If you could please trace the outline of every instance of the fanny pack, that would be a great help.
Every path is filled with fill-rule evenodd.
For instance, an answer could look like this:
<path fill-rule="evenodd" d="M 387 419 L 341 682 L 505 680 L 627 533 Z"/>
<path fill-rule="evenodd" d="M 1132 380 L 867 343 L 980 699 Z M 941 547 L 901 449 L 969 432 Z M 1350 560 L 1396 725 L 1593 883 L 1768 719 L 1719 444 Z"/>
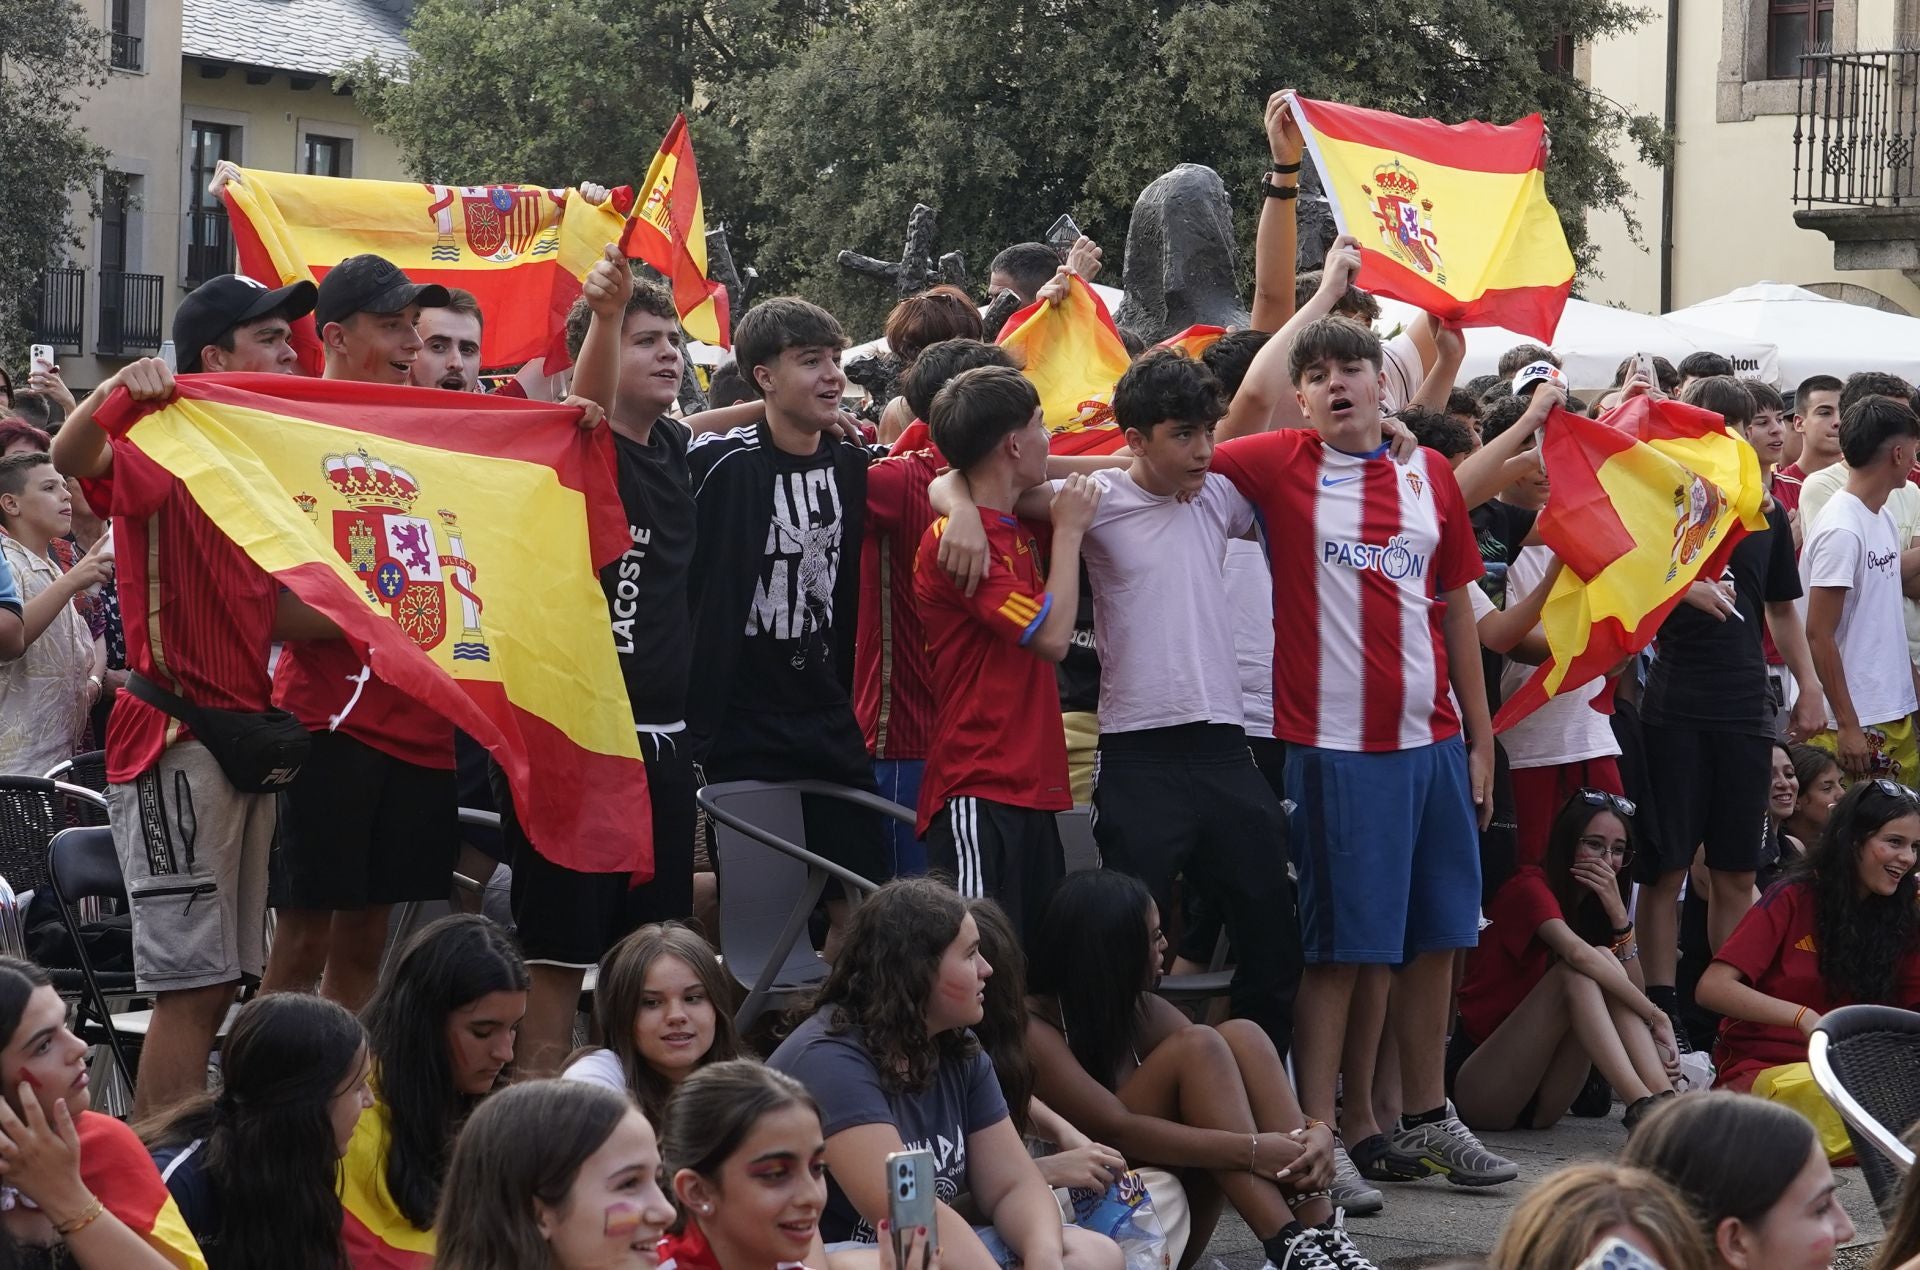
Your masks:
<path fill-rule="evenodd" d="M 276 708 L 263 712 L 240 712 L 197 706 L 163 689 L 138 673 L 129 672 L 127 686 L 132 695 L 186 724 L 209 751 L 235 789 L 243 793 L 272 793 L 290 786 L 308 756 L 312 741 L 310 732 L 292 713 Z"/>

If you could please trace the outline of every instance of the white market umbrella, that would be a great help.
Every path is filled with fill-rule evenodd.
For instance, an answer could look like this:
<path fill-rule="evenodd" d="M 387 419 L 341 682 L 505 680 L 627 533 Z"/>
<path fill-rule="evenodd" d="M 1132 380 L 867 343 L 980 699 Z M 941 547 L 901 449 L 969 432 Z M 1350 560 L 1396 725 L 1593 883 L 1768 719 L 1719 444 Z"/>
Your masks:
<path fill-rule="evenodd" d="M 1676 365 L 1692 352 L 1713 351 L 1731 358 L 1739 375 L 1777 383 L 1777 349 L 1771 341 L 1749 335 L 1735 335 L 1670 316 L 1663 318 L 1573 299 L 1568 300 L 1549 347 L 1562 358 L 1570 385 L 1580 393 L 1613 386 L 1620 363 L 1638 353 L 1664 357 Z M 1536 344 L 1540 341 L 1496 326 L 1466 329 L 1466 356 L 1458 377 L 1461 383 L 1480 375 L 1495 373 L 1500 356 L 1519 344 Z M 1383 327 L 1408 326 L 1421 315 L 1415 306 L 1379 296 Z"/>
<path fill-rule="evenodd" d="M 1823 296 L 1802 287 L 1774 282 L 1759 282 L 1673 312 L 1667 318 L 1735 335 L 1763 340 L 1778 347 L 1779 384 L 1787 390 L 1811 375 L 1826 374 L 1843 378 L 1858 371 L 1874 370 L 1895 373 L 1911 382 L 1920 380 L 1920 318 L 1903 316 Z"/>

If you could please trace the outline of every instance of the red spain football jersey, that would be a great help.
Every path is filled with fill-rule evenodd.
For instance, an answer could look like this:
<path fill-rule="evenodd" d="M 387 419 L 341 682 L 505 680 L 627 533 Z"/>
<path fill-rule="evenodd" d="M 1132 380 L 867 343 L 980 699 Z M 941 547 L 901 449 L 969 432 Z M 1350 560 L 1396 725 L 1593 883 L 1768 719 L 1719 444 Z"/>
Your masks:
<path fill-rule="evenodd" d="M 934 728 L 920 792 L 917 831 L 924 836 L 935 814 L 954 796 L 973 796 L 1010 806 L 1043 811 L 1068 810 L 1072 805 L 1054 666 L 1026 648 L 1051 610 L 1034 535 L 1009 515 L 981 509 L 990 550 L 989 571 L 969 598 L 938 567 L 938 547 L 947 519 L 935 520 L 920 541 L 914 583 L 927 644 L 934 703 Z"/>

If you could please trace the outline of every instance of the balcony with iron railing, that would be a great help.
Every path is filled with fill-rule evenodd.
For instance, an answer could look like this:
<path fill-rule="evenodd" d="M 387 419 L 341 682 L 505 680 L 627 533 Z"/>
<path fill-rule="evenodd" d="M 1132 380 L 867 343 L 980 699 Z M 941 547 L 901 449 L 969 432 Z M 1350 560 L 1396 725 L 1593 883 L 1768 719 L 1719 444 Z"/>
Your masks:
<path fill-rule="evenodd" d="M 188 225 L 186 272 L 183 283 L 190 287 L 233 270 L 234 252 L 230 224 L 224 207 L 190 208 L 186 214 Z"/>
<path fill-rule="evenodd" d="M 47 268 L 40 278 L 30 324 L 33 342 L 79 351 L 84 337 L 86 272 L 83 268 L 61 266 Z"/>
<path fill-rule="evenodd" d="M 128 32 L 114 31 L 109 33 L 109 60 L 112 68 L 129 71 L 140 71 L 144 69 L 142 59 L 143 41 L 141 36 Z"/>
<path fill-rule="evenodd" d="M 103 271 L 100 275 L 97 352 L 109 355 L 122 355 L 140 351 L 157 350 L 161 347 L 165 279 L 160 275 Z"/>
<path fill-rule="evenodd" d="M 1920 278 L 1920 70 L 1920 48 L 1870 51 L 1823 51 L 1803 55 L 1793 142 L 1793 196 L 1796 224 L 1826 234 L 1834 242 L 1836 269 L 1898 269 Z"/>

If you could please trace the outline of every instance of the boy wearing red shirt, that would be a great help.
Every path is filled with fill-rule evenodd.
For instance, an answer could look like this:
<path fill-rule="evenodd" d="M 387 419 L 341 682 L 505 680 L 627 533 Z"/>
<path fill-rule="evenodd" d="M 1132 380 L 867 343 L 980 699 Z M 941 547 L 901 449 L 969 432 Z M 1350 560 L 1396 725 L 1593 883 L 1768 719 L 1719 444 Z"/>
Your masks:
<path fill-rule="evenodd" d="M 965 482 L 988 538 L 987 573 L 969 596 L 938 565 L 944 518 L 929 527 L 919 547 L 914 587 L 927 637 L 935 707 L 933 738 L 920 791 L 918 828 L 927 843 L 930 867 L 953 876 L 962 895 L 995 898 L 1030 945 L 1049 895 L 1064 873 L 1064 857 L 1053 814 L 1071 808 L 1064 737 L 1058 723 L 1053 667 L 1067 652 L 1078 604 L 1079 546 L 1099 501 L 1099 488 L 1083 475 L 1071 477 L 1053 499 L 1050 565 L 1043 582 L 1036 541 L 1011 514 L 1018 494 L 1045 479 L 1048 444 L 1037 391 L 1010 367 L 987 366 L 958 374 L 933 400 L 930 419 L 934 442 Z"/>

